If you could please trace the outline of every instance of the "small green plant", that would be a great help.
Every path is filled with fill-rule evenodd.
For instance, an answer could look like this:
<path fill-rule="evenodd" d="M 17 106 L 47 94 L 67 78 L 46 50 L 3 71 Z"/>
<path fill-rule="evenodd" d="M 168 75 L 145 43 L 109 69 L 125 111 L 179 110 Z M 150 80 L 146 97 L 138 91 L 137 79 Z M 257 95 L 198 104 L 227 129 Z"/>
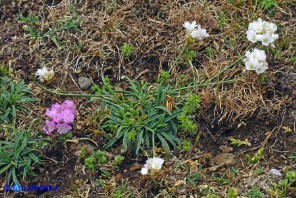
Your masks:
<path fill-rule="evenodd" d="M 107 9 L 107 11 L 112 12 L 114 10 L 118 3 L 117 0 L 113 0 L 108 4 Z"/>
<path fill-rule="evenodd" d="M 192 185 L 196 185 L 197 182 L 201 180 L 201 175 L 198 173 L 193 173 L 189 174 L 186 178 L 187 181 Z"/>
<path fill-rule="evenodd" d="M 94 156 L 89 156 L 91 157 L 87 157 L 84 162 L 84 166 L 88 169 L 92 171 L 96 170 L 95 169 L 95 160 Z"/>
<path fill-rule="evenodd" d="M 36 24 L 38 22 L 38 18 L 35 14 L 29 15 L 26 17 L 21 14 L 19 18 L 19 21 L 27 23 L 31 25 Z"/>
<path fill-rule="evenodd" d="M 68 132 L 66 133 L 61 135 L 57 138 L 61 141 L 64 142 L 72 137 L 74 135 L 70 132 Z"/>
<path fill-rule="evenodd" d="M 243 140 L 241 140 L 233 138 L 229 138 L 228 140 L 231 141 L 232 146 L 233 145 L 235 145 L 239 147 L 243 145 L 251 146 L 251 144 L 247 139 Z"/>
<path fill-rule="evenodd" d="M 275 0 L 258 0 L 257 3 L 260 9 L 261 8 L 262 10 L 266 10 L 271 12 L 277 5 L 277 1 Z"/>
<path fill-rule="evenodd" d="M 187 58 L 189 61 L 193 61 L 193 59 L 197 57 L 197 55 L 196 51 L 190 50 L 187 52 Z"/>
<path fill-rule="evenodd" d="M 170 90 L 170 86 L 163 87 L 162 85 L 153 85 L 145 83 L 138 83 L 127 78 L 129 83 L 130 90 L 114 90 L 111 85 L 104 80 L 103 93 L 101 96 L 101 105 L 105 108 L 101 110 L 109 113 L 104 113 L 100 120 L 99 130 L 110 132 L 115 132 L 112 139 L 108 143 L 104 145 L 102 149 L 105 150 L 112 146 L 117 141 L 122 140 L 123 147 L 125 151 L 131 151 L 135 154 L 138 154 L 140 147 L 145 145 L 148 149 L 152 146 L 154 150 L 157 139 L 165 149 L 170 150 L 169 144 L 175 147 L 179 140 L 177 137 L 177 127 L 173 119 L 179 115 L 180 111 L 175 107 L 170 110 L 167 108 L 168 100 L 167 101 L 168 96 L 173 97 L 177 94 L 171 91 Z"/>
<path fill-rule="evenodd" d="M 127 57 L 131 56 L 134 52 L 134 47 L 126 43 L 123 43 L 125 44 L 121 47 L 121 51 L 124 56 Z"/>
<path fill-rule="evenodd" d="M 116 155 L 114 161 L 112 163 L 113 166 L 118 167 L 118 165 L 122 163 L 124 159 L 124 157 L 120 155 Z"/>
<path fill-rule="evenodd" d="M 70 18 L 66 18 L 57 20 L 57 31 L 69 31 L 74 30 L 79 32 L 80 30 L 79 28 L 81 21 L 77 16 L 74 16 Z"/>
<path fill-rule="evenodd" d="M 206 52 L 208 59 L 212 60 L 210 59 L 214 59 L 215 55 L 215 52 L 213 48 L 209 47 L 206 48 Z"/>
<path fill-rule="evenodd" d="M 192 146 L 190 141 L 188 140 L 183 140 L 180 145 L 179 148 L 180 151 L 186 151 L 186 152 L 190 151 Z"/>
<path fill-rule="evenodd" d="M 21 22 L 24 22 L 26 25 L 23 26 L 23 29 L 27 32 L 29 33 L 30 37 L 35 38 L 37 38 L 38 37 L 40 33 L 36 30 L 36 26 L 40 25 L 39 24 L 38 18 L 35 14 L 29 15 L 26 17 L 21 14 L 19 18 L 20 23 Z"/>
<path fill-rule="evenodd" d="M 247 192 L 247 196 L 251 198 L 263 198 L 264 197 L 263 194 L 258 187 L 254 186 L 253 185 L 252 189 Z"/>
<path fill-rule="evenodd" d="M 252 158 L 251 156 L 247 154 L 246 157 L 248 161 L 249 164 L 255 164 L 259 162 L 261 158 L 262 159 L 264 156 L 264 148 L 260 148 L 255 154 Z"/>
<path fill-rule="evenodd" d="M 132 198 L 133 196 L 133 194 L 127 183 L 127 181 L 126 183 L 123 179 L 121 185 L 122 186 L 116 187 L 116 191 L 112 193 L 111 197 L 114 198 Z"/>
<path fill-rule="evenodd" d="M 232 167 L 229 171 L 229 169 L 224 173 L 220 176 L 216 176 L 215 174 L 212 175 L 215 180 L 220 183 L 224 185 L 227 185 L 231 183 L 232 179 L 236 176 L 238 172 L 238 168 L 236 167 Z"/>
<path fill-rule="evenodd" d="M 259 167 L 254 170 L 253 171 L 254 174 L 259 175 L 263 173 L 264 173 L 264 168 L 260 167 Z"/>
<path fill-rule="evenodd" d="M 227 194 L 227 198 L 236 198 L 238 195 L 238 189 L 236 188 L 231 187 L 229 188 L 228 189 Z"/>
<path fill-rule="evenodd" d="M 187 167 L 186 163 L 182 162 L 184 161 L 178 160 L 175 165 L 177 169 L 182 170 L 186 170 L 187 168 Z"/>
<path fill-rule="evenodd" d="M 9 74 L 8 67 L 4 65 L 0 66 L 0 77 L 3 77 L 8 75 Z"/>
<path fill-rule="evenodd" d="M 95 84 L 91 86 L 91 89 L 95 94 L 100 95 L 103 93 L 102 90 L 103 89 L 99 89 L 101 88 L 96 84 Z"/>
<path fill-rule="evenodd" d="M 202 196 L 203 194 L 203 198 L 217 198 L 220 196 L 217 196 L 214 189 L 208 185 L 201 185 L 199 186 L 199 190 L 201 194 Z"/>
<path fill-rule="evenodd" d="M 182 74 L 178 76 L 177 77 L 176 81 L 177 79 L 176 86 L 179 87 L 186 87 L 190 82 L 190 81 L 187 75 L 183 74 Z"/>
<path fill-rule="evenodd" d="M 32 94 L 31 89 L 26 86 L 23 80 L 21 81 L 15 82 L 11 79 L 7 77 L 0 78 L 0 124 L 4 122 L 10 122 L 12 118 L 15 124 L 15 122 L 18 111 L 28 112 L 28 108 L 27 110 L 23 105 L 24 103 L 31 102 L 39 101 L 38 99 L 34 98 L 31 97 Z"/>
<path fill-rule="evenodd" d="M 288 158 L 291 159 L 292 159 L 296 161 L 296 153 L 295 151 L 293 155 Z"/>
<path fill-rule="evenodd" d="M 197 127 L 196 123 L 187 115 L 185 113 L 181 113 L 178 117 L 178 119 L 180 122 L 180 123 L 179 127 L 186 132 L 190 132 L 188 133 L 192 134 L 196 133 Z"/>
<path fill-rule="evenodd" d="M 97 185 L 102 188 L 105 186 L 106 181 L 103 179 L 97 179 L 96 182 Z"/>
<path fill-rule="evenodd" d="M 286 178 L 278 183 L 279 184 L 275 184 L 274 183 L 273 188 L 277 194 L 279 198 L 283 198 L 287 197 L 287 195 L 292 186 L 295 186 L 296 182 L 296 171 L 287 171 L 285 177 Z M 295 188 L 294 191 L 293 193 L 295 193 Z"/>
<path fill-rule="evenodd" d="M 85 168 L 89 170 L 94 171 L 96 170 L 96 164 L 103 164 L 107 163 L 107 158 L 105 156 L 105 152 L 98 150 L 99 151 L 94 151 L 91 155 L 85 158 L 84 163 Z"/>
<path fill-rule="evenodd" d="M 196 112 L 195 111 L 199 108 L 200 108 L 200 104 L 201 100 L 200 101 L 200 96 L 196 94 L 189 94 L 189 95 L 186 100 L 184 107 L 182 108 L 182 112 L 188 115 L 188 114 L 192 114 Z"/>
<path fill-rule="evenodd" d="M 182 109 L 182 113 L 178 116 L 178 121 L 179 119 L 180 123 L 179 127 L 186 132 L 190 132 L 188 133 L 193 134 L 195 133 L 197 128 L 197 124 L 193 121 L 195 111 L 200 107 L 200 96 L 196 94 L 189 94 Z"/>
<path fill-rule="evenodd" d="M 216 181 L 221 184 L 223 185 L 227 185 L 231 183 L 231 179 L 229 179 L 225 173 L 223 175 L 219 177 L 219 176 L 212 175 L 214 176 L 213 177 L 215 180 Z"/>
<path fill-rule="evenodd" d="M 157 79 L 157 83 L 167 85 L 168 84 L 170 79 L 170 75 L 168 71 L 162 71 L 159 75 Z"/>
<path fill-rule="evenodd" d="M 19 178 L 21 175 L 24 180 L 27 175 L 35 175 L 33 171 L 32 172 L 32 167 L 36 164 L 40 164 L 41 162 L 40 157 L 40 153 L 38 149 L 40 145 L 39 142 L 44 140 L 49 141 L 46 139 L 34 139 L 31 135 L 32 126 L 36 120 L 33 120 L 30 126 L 27 130 L 23 130 L 19 131 L 14 130 L 13 136 L 8 140 L 4 141 L 0 141 L 0 175 L 6 173 L 7 178 L 6 181 L 10 184 L 12 180 L 14 184 L 19 184 Z"/>

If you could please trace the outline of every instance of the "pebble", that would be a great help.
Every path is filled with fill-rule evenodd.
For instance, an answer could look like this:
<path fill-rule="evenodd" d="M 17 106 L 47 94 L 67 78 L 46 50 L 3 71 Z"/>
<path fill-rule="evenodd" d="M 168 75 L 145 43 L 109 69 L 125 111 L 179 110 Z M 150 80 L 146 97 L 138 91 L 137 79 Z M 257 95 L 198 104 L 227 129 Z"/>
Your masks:
<path fill-rule="evenodd" d="M 81 89 L 85 90 L 89 89 L 92 85 L 92 80 L 89 78 L 83 77 L 79 77 L 78 79 L 78 83 Z"/>
<path fill-rule="evenodd" d="M 230 153 L 222 153 L 214 157 L 214 160 L 215 164 L 219 165 L 223 164 L 228 165 L 232 165 L 236 164 L 237 161 L 236 160 L 235 155 L 234 155 Z"/>

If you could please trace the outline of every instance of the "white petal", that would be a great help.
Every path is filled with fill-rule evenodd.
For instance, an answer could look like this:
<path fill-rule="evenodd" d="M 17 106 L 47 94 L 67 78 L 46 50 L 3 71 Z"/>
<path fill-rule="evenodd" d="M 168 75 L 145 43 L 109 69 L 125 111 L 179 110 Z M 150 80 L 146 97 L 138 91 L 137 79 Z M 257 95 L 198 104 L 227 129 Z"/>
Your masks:
<path fill-rule="evenodd" d="M 255 36 L 255 40 L 258 41 L 262 41 L 264 39 L 264 35 L 262 34 L 258 34 Z"/>
<path fill-rule="evenodd" d="M 145 168 L 145 167 L 141 169 L 141 173 L 142 175 L 146 175 L 148 172 L 148 168 Z"/>
<path fill-rule="evenodd" d="M 147 168 L 150 169 L 152 168 L 153 160 L 153 158 L 148 158 L 146 161 Z"/>
<path fill-rule="evenodd" d="M 163 159 L 158 157 L 154 157 L 153 159 L 152 168 L 158 170 L 160 170 L 162 167 L 162 163 L 163 165 L 164 161 Z"/>
<path fill-rule="evenodd" d="M 256 36 L 256 32 L 253 30 L 249 30 L 245 33 L 247 33 L 247 39 L 252 42 L 255 43 L 257 42 Z"/>
<path fill-rule="evenodd" d="M 186 32 L 189 33 L 190 33 L 195 30 L 195 29 L 197 25 L 196 26 L 196 21 L 194 21 L 191 23 L 187 21 L 185 23 L 184 21 L 183 27 L 187 28 L 186 29 Z"/>
<path fill-rule="evenodd" d="M 266 59 L 266 55 L 264 50 L 260 50 L 256 48 L 254 48 L 255 57 L 260 61 L 265 61 Z"/>
<path fill-rule="evenodd" d="M 208 37 L 209 35 L 206 31 L 206 29 L 199 28 L 201 27 L 199 25 L 198 29 L 197 29 L 192 32 L 191 33 L 191 37 L 195 39 L 201 40 L 205 37 Z"/>

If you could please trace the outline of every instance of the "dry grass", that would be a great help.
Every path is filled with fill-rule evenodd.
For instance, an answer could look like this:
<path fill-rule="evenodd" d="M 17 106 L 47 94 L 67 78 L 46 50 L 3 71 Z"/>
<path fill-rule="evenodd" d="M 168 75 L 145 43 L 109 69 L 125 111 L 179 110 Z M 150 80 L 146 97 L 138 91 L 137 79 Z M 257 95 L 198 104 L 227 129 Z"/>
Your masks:
<path fill-rule="evenodd" d="M 211 82 L 216 83 L 195 90 L 202 97 L 202 108 L 199 112 L 199 118 L 211 124 L 215 119 L 220 124 L 230 123 L 236 125 L 251 117 L 269 116 L 274 118 L 286 107 L 295 105 L 295 62 L 290 61 L 295 54 L 296 15 L 293 1 L 280 1 L 273 14 L 261 9 L 252 1 L 237 1 L 233 4 L 225 0 L 221 1 L 151 0 L 128 0 L 124 1 L 106 0 L 96 0 L 92 1 L 82 0 L 42 1 L 36 0 L 31 2 L 22 1 L 0 2 L 1 9 L 0 18 L 0 65 L 8 65 L 16 79 L 23 78 L 28 82 L 32 80 L 31 75 L 40 67 L 44 65 L 55 70 L 56 74 L 56 81 L 46 86 L 53 89 L 76 93 L 83 93 L 77 83 L 78 76 L 88 76 L 96 83 L 100 83 L 102 74 L 109 77 L 113 83 L 120 83 L 121 76 L 128 76 L 133 78 L 155 82 L 160 72 L 169 70 L 185 45 L 185 31 L 182 25 L 185 21 L 191 21 L 196 20 L 211 35 L 203 41 L 189 46 L 199 54 L 192 62 L 191 66 L 186 63 L 186 53 L 179 59 L 171 75 L 171 82 L 176 83 L 181 74 L 187 75 L 190 80 L 196 79 L 195 84 L 202 83 L 212 78 Z M 229 66 L 248 50 L 258 45 L 253 44 L 247 41 L 245 32 L 249 23 L 259 17 L 274 22 L 278 25 L 279 39 L 274 50 L 267 49 L 269 67 L 266 78 L 263 80 L 255 74 L 244 71 L 244 65 L 242 61 L 221 73 L 225 67 Z M 39 106 L 31 108 L 42 118 L 45 106 L 56 97 L 43 92 L 39 88 L 33 87 L 35 94 L 42 99 L 43 103 Z M 28 23 L 18 21 L 20 14 L 37 16 L 38 22 L 30 24 L 38 35 L 34 37 L 26 30 Z M 164 176 L 157 177 L 157 181 L 162 185 L 159 189 L 184 178 L 184 172 L 180 171 L 171 181 Z M 139 197 L 160 194 L 155 192 L 149 194 L 134 187 L 144 185 L 132 181 L 132 189 Z M 129 57 L 125 57 L 120 50 L 124 43 L 134 46 L 134 53 Z M 86 190 L 79 196 L 87 196 L 94 184 L 83 183 L 80 190 Z M 83 108 L 80 116 L 86 117 L 90 109 L 97 106 Z M 220 84 L 217 82 L 230 80 L 235 78 L 239 79 L 233 83 Z M 114 187 L 115 183 L 110 181 L 110 188 L 105 192 L 109 196 Z M 181 196 L 174 186 L 170 187 L 174 196 Z M 149 192 L 154 184 L 152 179 L 152 183 L 145 183 Z M 80 129 L 93 124 L 80 122 Z M 218 191 L 225 195 L 225 188 Z M 85 133 L 93 130 L 88 128 Z M 79 100 L 80 105 L 84 102 Z"/>

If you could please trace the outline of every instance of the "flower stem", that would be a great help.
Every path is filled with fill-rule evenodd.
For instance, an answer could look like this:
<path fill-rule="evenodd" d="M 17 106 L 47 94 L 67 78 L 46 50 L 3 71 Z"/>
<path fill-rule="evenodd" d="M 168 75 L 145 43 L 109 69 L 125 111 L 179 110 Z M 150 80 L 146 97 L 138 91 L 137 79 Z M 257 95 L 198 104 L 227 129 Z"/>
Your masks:
<path fill-rule="evenodd" d="M 88 97 L 86 98 L 95 97 L 101 97 L 100 95 L 92 94 L 81 94 L 65 93 L 57 92 L 50 89 L 48 89 L 43 86 L 36 81 L 35 77 L 33 77 L 33 81 L 38 87 L 47 92 L 57 95 L 69 97 Z"/>
<path fill-rule="evenodd" d="M 183 54 L 187 48 L 188 46 L 188 44 L 186 44 L 183 48 L 180 53 L 175 59 L 170 69 L 169 68 L 169 72 L 170 74 L 175 67 L 177 62 Z"/>
<path fill-rule="evenodd" d="M 235 66 L 236 64 L 240 62 L 243 58 L 242 56 L 239 56 L 237 60 L 232 63 L 224 68 L 218 73 L 204 82 L 204 83 L 194 85 L 190 85 L 186 87 L 178 88 L 171 91 L 177 91 L 184 90 L 192 88 L 197 88 L 204 87 L 210 85 L 216 85 L 224 83 L 231 83 L 241 79 L 243 78 L 237 78 L 223 81 L 213 82 L 212 81 L 216 78 L 220 76 L 221 74 Z"/>
<path fill-rule="evenodd" d="M 155 139 L 154 135 L 155 135 L 153 132 L 152 137 L 152 145 L 153 149 L 152 147 L 153 151 L 153 157 L 157 156 L 155 154 Z"/>
<path fill-rule="evenodd" d="M 199 88 L 204 87 L 210 85 L 220 84 L 225 83 L 231 83 L 241 79 L 244 79 L 242 78 L 237 78 L 233 79 L 224 81 L 212 82 L 205 83 L 194 85 L 189 86 L 175 89 L 171 90 L 172 92 L 184 90 L 192 88 Z"/>
<path fill-rule="evenodd" d="M 221 75 L 221 74 L 235 66 L 236 64 L 240 62 L 243 58 L 242 56 L 239 56 L 237 60 L 232 63 L 224 68 L 219 72 L 215 75 L 206 81 L 205 83 L 209 83 L 210 82 L 214 79 Z"/>
<path fill-rule="evenodd" d="M 89 138 L 83 137 L 82 138 L 78 138 L 71 140 L 66 140 L 66 142 L 70 142 L 77 143 L 80 141 L 86 140 L 92 142 L 95 146 L 96 144 L 97 149 L 98 148 L 98 144 L 93 140 Z"/>

